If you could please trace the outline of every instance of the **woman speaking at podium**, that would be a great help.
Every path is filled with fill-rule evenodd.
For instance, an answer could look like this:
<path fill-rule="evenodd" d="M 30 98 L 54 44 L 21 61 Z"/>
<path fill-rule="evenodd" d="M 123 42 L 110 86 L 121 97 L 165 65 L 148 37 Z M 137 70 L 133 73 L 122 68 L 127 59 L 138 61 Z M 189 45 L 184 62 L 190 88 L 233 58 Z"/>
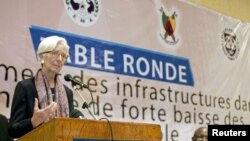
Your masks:
<path fill-rule="evenodd" d="M 73 110 L 73 94 L 71 89 L 70 89 L 62 83 L 58 76 L 64 64 L 68 57 L 69 51 L 69 47 L 66 40 L 64 38 L 56 36 L 49 36 L 41 41 L 38 47 L 37 54 L 41 63 L 41 68 L 37 72 L 35 76 L 29 79 L 24 80 L 17 83 L 14 94 L 12 103 L 10 119 L 9 128 L 9 135 L 14 138 L 19 138 L 33 129 L 55 117 L 70 117 L 70 114 Z"/>

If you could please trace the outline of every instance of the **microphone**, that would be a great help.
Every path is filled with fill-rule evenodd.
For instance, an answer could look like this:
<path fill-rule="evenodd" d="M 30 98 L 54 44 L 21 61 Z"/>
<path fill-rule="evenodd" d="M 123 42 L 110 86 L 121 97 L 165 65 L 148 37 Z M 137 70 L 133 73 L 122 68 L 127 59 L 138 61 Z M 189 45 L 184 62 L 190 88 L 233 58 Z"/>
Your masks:
<path fill-rule="evenodd" d="M 70 74 L 66 74 L 64 77 L 65 80 L 67 81 L 71 81 L 72 84 L 74 89 L 81 98 L 84 103 L 83 102 L 83 106 L 85 109 L 86 107 L 88 111 L 91 116 L 96 120 L 95 116 L 94 115 L 90 110 L 86 101 L 79 92 L 77 87 L 76 86 L 76 85 L 80 85 L 80 86 L 88 89 L 90 92 L 91 93 L 91 92 L 88 88 L 89 88 L 88 86 L 73 78 Z M 74 110 L 72 114 L 71 112 L 71 115 L 80 116 L 82 116 L 78 114 L 80 114 L 78 111 Z M 92 95 L 91 95 L 92 99 L 93 99 Z M 94 106 L 93 107 L 94 109 Z"/>
<path fill-rule="evenodd" d="M 65 80 L 67 81 L 71 81 L 73 85 L 77 85 L 76 84 L 80 86 L 85 88 L 89 88 L 88 85 L 86 85 L 79 81 L 73 78 L 70 74 L 66 74 L 64 77 Z"/>

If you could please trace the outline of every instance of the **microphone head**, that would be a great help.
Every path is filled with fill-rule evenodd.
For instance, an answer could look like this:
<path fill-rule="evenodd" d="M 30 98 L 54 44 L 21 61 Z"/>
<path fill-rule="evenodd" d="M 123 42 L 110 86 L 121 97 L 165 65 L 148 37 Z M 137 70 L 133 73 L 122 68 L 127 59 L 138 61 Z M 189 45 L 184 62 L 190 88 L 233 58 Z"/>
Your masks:
<path fill-rule="evenodd" d="M 66 81 L 70 81 L 72 77 L 70 74 L 66 74 L 64 77 L 64 78 Z"/>

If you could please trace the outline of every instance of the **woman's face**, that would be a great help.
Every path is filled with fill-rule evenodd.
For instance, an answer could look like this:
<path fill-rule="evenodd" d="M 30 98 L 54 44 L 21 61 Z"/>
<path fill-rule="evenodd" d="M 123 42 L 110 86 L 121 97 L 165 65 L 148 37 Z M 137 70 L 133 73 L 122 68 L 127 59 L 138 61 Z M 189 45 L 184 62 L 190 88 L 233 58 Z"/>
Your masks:
<path fill-rule="evenodd" d="M 64 45 L 59 43 L 54 50 L 45 54 L 44 54 L 43 58 L 44 62 L 43 67 L 46 71 L 46 72 L 59 73 L 61 70 L 64 64 L 67 59 L 68 55 L 67 54 L 67 49 Z"/>

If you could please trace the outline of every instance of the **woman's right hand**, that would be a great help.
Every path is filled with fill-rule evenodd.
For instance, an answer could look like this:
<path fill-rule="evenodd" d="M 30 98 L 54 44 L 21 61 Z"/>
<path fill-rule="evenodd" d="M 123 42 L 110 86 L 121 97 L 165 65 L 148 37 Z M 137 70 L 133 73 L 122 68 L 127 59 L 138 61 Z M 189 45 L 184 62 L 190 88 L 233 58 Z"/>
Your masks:
<path fill-rule="evenodd" d="M 57 109 L 57 104 L 56 102 L 52 102 L 50 105 L 43 109 L 39 109 L 38 104 L 38 100 L 39 99 L 35 98 L 34 109 L 33 115 L 31 119 L 32 124 L 34 128 L 41 124 L 41 123 L 49 121 L 50 119 L 54 117 Z"/>

